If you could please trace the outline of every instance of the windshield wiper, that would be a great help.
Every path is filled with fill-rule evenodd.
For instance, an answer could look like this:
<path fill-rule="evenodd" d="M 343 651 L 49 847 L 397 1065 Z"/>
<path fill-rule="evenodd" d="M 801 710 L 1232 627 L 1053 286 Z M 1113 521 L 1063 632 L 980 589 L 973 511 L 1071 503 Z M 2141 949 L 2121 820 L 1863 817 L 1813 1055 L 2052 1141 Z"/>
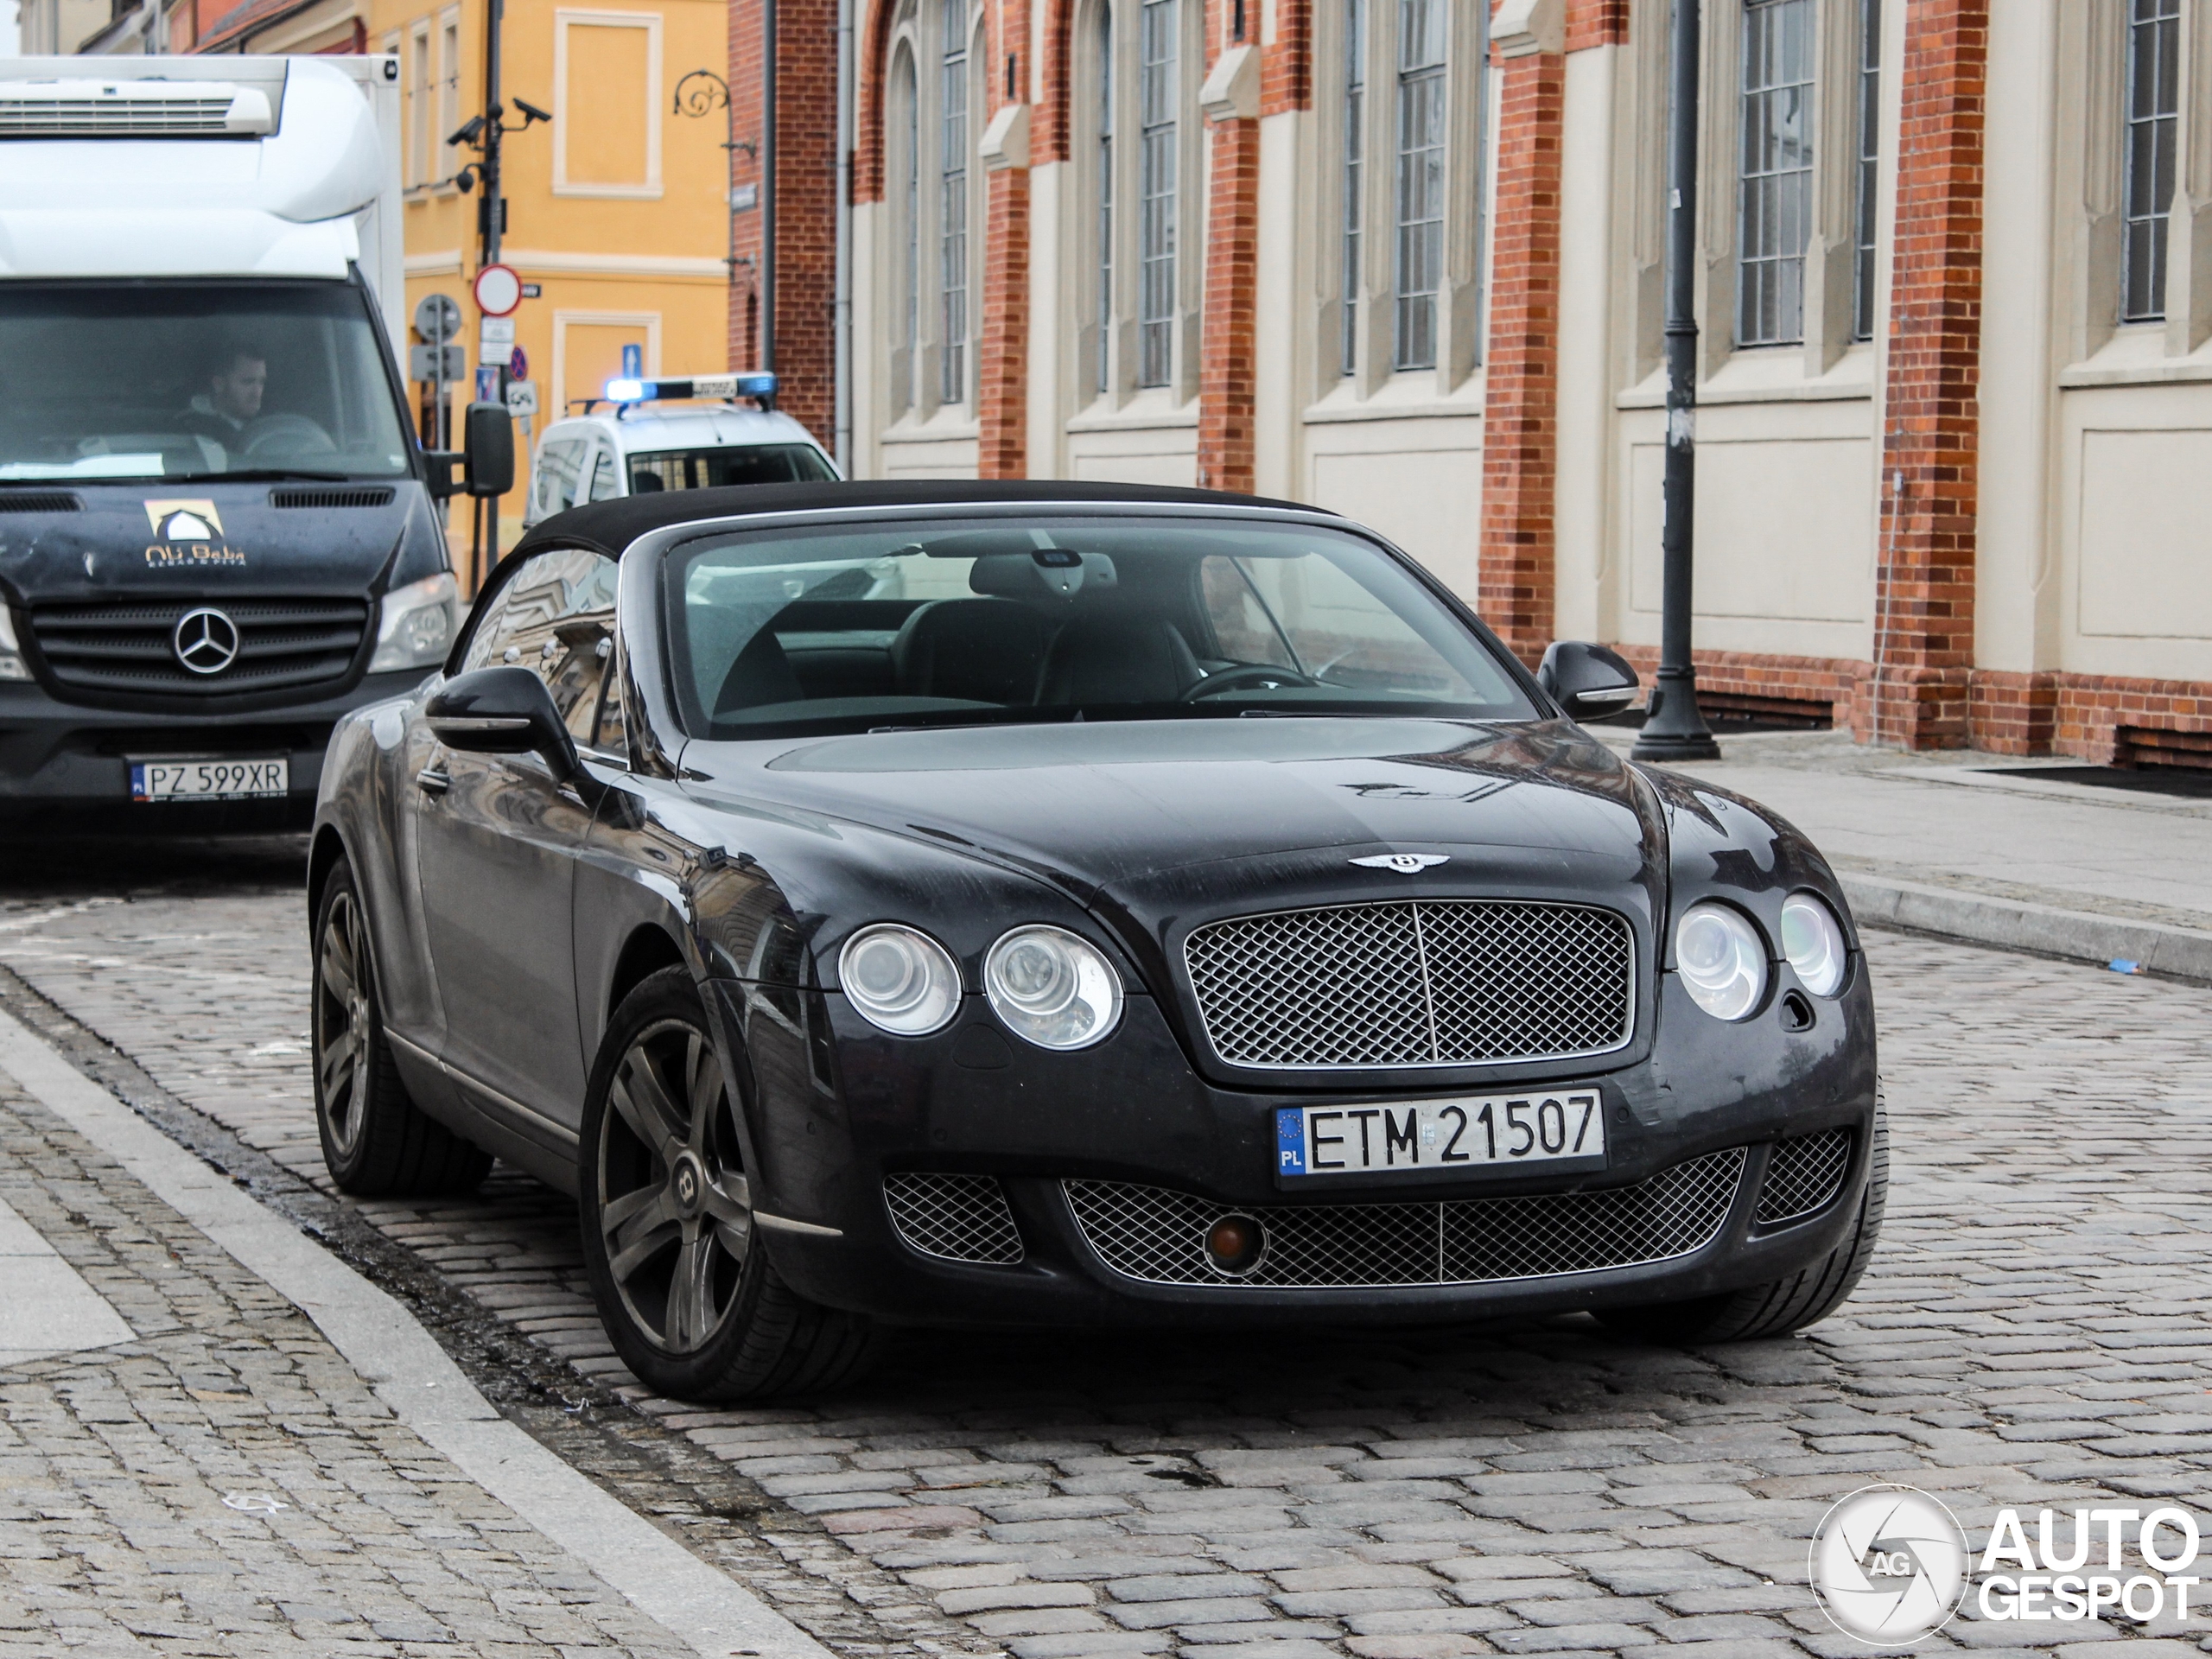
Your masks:
<path fill-rule="evenodd" d="M 299 480 L 335 482 L 350 482 L 355 475 L 342 472 L 293 468 L 255 468 L 212 472 L 201 474 L 168 475 L 172 481 L 231 481 L 245 482 Z"/>

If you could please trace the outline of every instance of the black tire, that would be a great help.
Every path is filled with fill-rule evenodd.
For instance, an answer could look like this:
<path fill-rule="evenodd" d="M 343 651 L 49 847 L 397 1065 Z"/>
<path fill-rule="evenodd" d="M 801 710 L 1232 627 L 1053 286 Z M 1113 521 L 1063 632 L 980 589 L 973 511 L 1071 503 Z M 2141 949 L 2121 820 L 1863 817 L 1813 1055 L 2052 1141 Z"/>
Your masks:
<path fill-rule="evenodd" d="M 317 906 L 312 938 L 311 1036 L 316 1122 L 327 1168 L 340 1191 L 362 1198 L 464 1195 L 479 1186 L 492 1166 L 492 1156 L 425 1114 L 411 1101 L 398 1074 L 385 1031 L 367 918 L 348 864 L 342 858 L 330 873 Z"/>
<path fill-rule="evenodd" d="M 735 1122 L 734 1096 L 711 1037 L 699 995 L 686 969 L 673 966 L 648 977 L 621 1002 L 603 1040 L 588 1090 L 582 1122 L 579 1211 L 584 1255 L 594 1300 L 618 1354 L 643 1383 L 668 1396 L 710 1403 L 823 1392 L 853 1380 L 874 1359 L 874 1329 L 865 1317 L 818 1306 L 796 1294 L 779 1278 L 755 1229 Z"/>
<path fill-rule="evenodd" d="M 1611 1330 L 1643 1341 L 1676 1345 L 1700 1345 L 1783 1337 L 1820 1321 L 1838 1308 L 1854 1292 L 1877 1243 L 1885 1211 L 1889 1176 L 1888 1129 L 1885 1112 L 1877 1104 L 1868 1179 L 1853 1228 L 1836 1249 L 1821 1261 L 1783 1280 L 1692 1301 L 1602 1311 L 1597 1317 Z"/>

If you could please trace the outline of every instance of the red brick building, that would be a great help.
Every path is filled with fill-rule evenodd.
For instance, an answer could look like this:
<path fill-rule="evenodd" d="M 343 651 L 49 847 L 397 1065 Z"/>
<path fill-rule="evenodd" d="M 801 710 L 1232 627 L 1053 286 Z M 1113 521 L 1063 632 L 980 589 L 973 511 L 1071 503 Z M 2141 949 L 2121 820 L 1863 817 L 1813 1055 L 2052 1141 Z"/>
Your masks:
<path fill-rule="evenodd" d="M 1557 635 L 1602 639 L 1656 658 L 1667 0 L 855 0 L 850 259 L 852 459 L 861 475 L 1070 476 L 1203 484 L 1319 502 L 1373 524 L 1460 588 L 1524 656 Z M 1720 707 L 1829 719 L 1885 742 L 2212 765 L 2212 392 L 2211 105 L 2190 78 L 2212 54 L 2212 16 L 2171 0 L 2091 7 L 2026 0 L 1705 0 L 1697 627 L 1703 689 Z M 810 422 L 830 396 L 836 9 L 828 0 L 779 0 L 777 363 Z M 733 84 L 758 83 L 761 0 L 733 0 Z M 754 337 L 757 291 L 734 301 L 733 351 Z"/>

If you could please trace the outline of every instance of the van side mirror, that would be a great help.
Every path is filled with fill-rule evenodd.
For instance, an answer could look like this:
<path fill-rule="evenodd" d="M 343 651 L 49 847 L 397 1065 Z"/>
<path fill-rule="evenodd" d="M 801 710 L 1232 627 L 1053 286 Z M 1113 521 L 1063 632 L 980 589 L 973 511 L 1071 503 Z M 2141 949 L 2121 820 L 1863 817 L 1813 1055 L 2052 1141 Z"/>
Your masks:
<path fill-rule="evenodd" d="M 503 402 L 478 402 L 468 404 L 465 412 L 464 444 L 466 492 L 474 497 L 503 497 L 513 488 L 516 469 L 512 415 Z"/>
<path fill-rule="evenodd" d="M 531 669 L 503 664 L 460 674 L 439 689 L 424 706 L 424 717 L 434 735 L 448 748 L 465 753 L 505 754 L 536 753 L 543 758 L 556 779 L 575 785 L 588 802 L 594 802 L 599 786 L 583 767 L 573 737 L 563 722 L 544 683 Z"/>
<path fill-rule="evenodd" d="M 1632 702 L 1640 684 L 1635 670 L 1619 653 L 1605 646 L 1581 641 L 1555 641 L 1548 649 L 1536 674 L 1540 686 L 1558 701 L 1570 718 L 1583 721 L 1622 712 Z"/>

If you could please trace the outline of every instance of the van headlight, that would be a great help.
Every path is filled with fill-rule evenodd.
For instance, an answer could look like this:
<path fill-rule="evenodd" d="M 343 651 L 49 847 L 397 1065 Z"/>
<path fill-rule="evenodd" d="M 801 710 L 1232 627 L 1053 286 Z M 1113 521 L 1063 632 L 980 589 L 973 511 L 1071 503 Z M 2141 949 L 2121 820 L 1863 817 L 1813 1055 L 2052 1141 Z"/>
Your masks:
<path fill-rule="evenodd" d="M 442 573 L 390 591 L 381 600 L 376 649 L 367 671 L 377 672 L 434 667 L 444 660 L 456 632 L 459 589 L 451 573 Z"/>
<path fill-rule="evenodd" d="M 1678 976 L 1697 1005 L 1713 1017 L 1731 1021 L 1743 1020 L 1757 1007 L 1766 987 L 1768 964 L 1766 950 L 1756 926 L 1740 912 L 1719 902 L 1706 901 L 1693 905 L 1676 924 L 1675 946 Z"/>
<path fill-rule="evenodd" d="M 31 677 L 20 653 L 20 649 L 14 628 L 11 612 L 4 601 L 0 600 L 0 681 L 27 681 Z"/>
<path fill-rule="evenodd" d="M 885 924 L 865 928 L 850 937 L 839 954 L 838 985 L 854 1008 L 877 1027 L 902 1036 L 918 1037 L 940 1030 L 958 1014 L 962 991 L 958 966 L 946 950 L 925 934 L 901 925 Z"/>
<path fill-rule="evenodd" d="M 1056 927 L 1040 925 L 1017 928 L 1001 937 L 988 953 L 984 966 L 985 991 L 995 1013 L 1018 1037 L 1053 1051 L 1082 1049 L 1103 1039 L 1116 1025 L 1123 1001 L 1120 976 L 1102 952 L 1075 934 Z"/>

